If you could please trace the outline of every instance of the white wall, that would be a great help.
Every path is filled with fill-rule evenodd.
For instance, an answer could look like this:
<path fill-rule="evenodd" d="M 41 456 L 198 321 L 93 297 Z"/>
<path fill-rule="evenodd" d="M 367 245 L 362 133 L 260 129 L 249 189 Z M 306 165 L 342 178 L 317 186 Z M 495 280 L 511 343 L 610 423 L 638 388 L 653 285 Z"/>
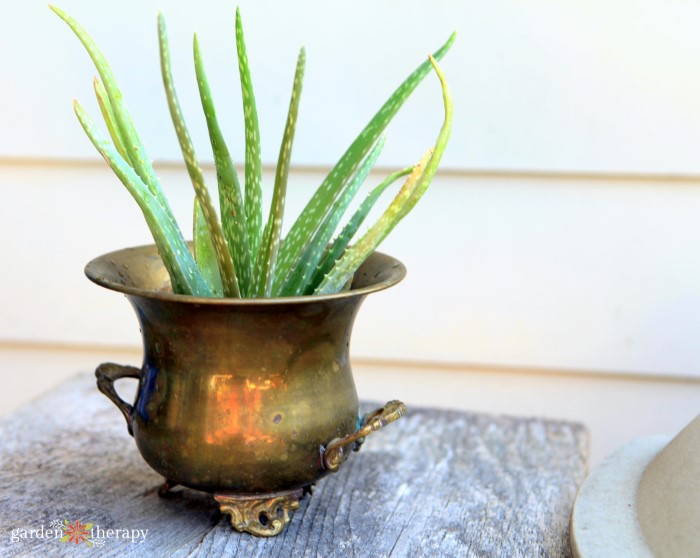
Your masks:
<path fill-rule="evenodd" d="M 333 162 L 392 89 L 455 29 L 460 36 L 443 64 L 457 99 L 455 130 L 445 167 L 475 169 L 696 174 L 700 169 L 696 146 L 700 143 L 700 80 L 694 70 L 700 55 L 696 24 L 700 11 L 696 2 L 648 0 L 553 2 L 549 0 L 469 2 L 450 0 L 359 0 L 345 5 L 317 0 L 286 2 L 240 0 L 261 116 L 263 155 L 269 162 L 276 158 L 298 47 L 307 46 L 308 63 L 295 152 L 296 163 L 325 166 Z M 175 137 L 171 132 L 158 71 L 155 13 L 161 8 L 169 22 L 175 79 L 201 153 L 206 143 L 191 61 L 192 32 L 198 31 L 222 119 L 236 148 L 242 139 L 233 32 L 234 1 L 202 0 L 195 5 L 187 0 L 122 0 L 118 3 L 64 0 L 58 4 L 74 16 L 92 33 L 113 65 L 136 123 L 154 159 L 180 160 Z M 93 67 L 78 41 L 41 0 L 2 3 L 0 64 L 7 78 L 0 93 L 1 153 L 9 156 L 96 157 L 69 110 L 72 97 L 91 102 Z M 437 79 L 428 79 L 393 127 L 383 162 L 394 166 L 419 157 L 436 133 L 441 111 Z"/>
<path fill-rule="evenodd" d="M 462 399 L 481 410 L 533 413 L 600 423 L 600 404 L 614 424 L 615 401 L 625 393 L 650 401 L 640 378 L 665 394 L 657 422 L 649 405 L 620 407 L 620 427 L 596 428 L 596 452 L 652 428 L 629 428 L 632 423 L 679 429 L 698 412 L 691 399 L 700 383 L 700 225 L 700 69 L 700 38 L 695 27 L 700 7 L 691 2 L 553 2 L 359 1 L 342 7 L 306 0 L 294 3 L 240 1 L 258 99 L 268 186 L 285 116 L 296 51 L 304 43 L 309 57 L 295 152 L 289 211 L 292 215 L 393 88 L 456 28 L 460 36 L 443 64 L 456 98 L 455 128 L 442 170 L 425 198 L 382 248 L 406 262 L 410 272 L 404 283 L 367 301 L 358 321 L 352 353 L 363 362 L 371 362 L 379 384 L 393 378 L 397 365 L 424 366 L 424 375 L 407 374 L 412 401 L 433 404 L 461 385 L 484 389 L 483 399 Z M 95 72 L 76 37 L 42 2 L 0 3 L 0 127 L 0 238 L 4 239 L 0 303 L 0 348 L 5 347 L 4 374 L 12 374 L 22 352 L 70 350 L 138 346 L 138 331 L 127 302 L 88 283 L 81 269 L 90 258 L 115 248 L 149 242 L 148 232 L 133 202 L 95 154 L 70 110 L 75 96 L 97 117 L 91 82 Z M 188 223 L 192 196 L 171 129 L 158 72 L 155 14 L 160 7 L 168 18 L 178 91 L 202 160 L 211 161 L 191 64 L 191 33 L 198 30 L 221 117 L 233 153 L 242 156 L 242 125 L 232 32 L 234 3 L 213 0 L 197 2 L 125 0 L 117 4 L 69 0 L 59 3 L 93 33 L 113 66 L 136 124 L 183 223 Z M 441 116 L 438 83 L 430 75 L 393 125 L 374 182 L 386 171 L 415 161 L 435 137 Z M 511 404 L 513 390 L 498 392 L 488 378 L 493 369 L 517 376 L 529 405 Z M 575 414 L 565 414 L 560 403 L 569 388 L 584 394 Z M 436 369 L 456 374 L 454 382 L 429 382 Z M 608 378 L 620 389 L 604 389 L 597 400 L 597 379 Z M 553 396 L 536 399 L 528 382 Z M 46 377 L 39 365 L 26 376 Z M 19 385 L 15 402 L 30 395 Z M 563 378 L 579 377 L 583 383 L 563 383 Z"/>
<path fill-rule="evenodd" d="M 400 286 L 369 298 L 360 314 L 353 347 L 354 355 L 367 358 L 682 376 L 700 378 L 700 299 L 700 260 L 693 256 L 699 235 L 700 188 L 698 183 L 686 182 L 486 176 L 450 173 L 437 179 L 420 205 L 382 247 L 406 262 L 410 274 Z M 82 276 L 83 265 L 94 256 L 123 246 L 149 243 L 148 231 L 135 204 L 104 164 L 20 164 L 0 166 L 2 196 L 13 201 L 0 207 L 3 237 L 14 239 L 3 248 L 8 265 L 0 294 L 0 339 L 53 343 L 134 345 L 140 341 L 131 309 L 122 297 L 95 287 Z M 160 171 L 182 221 L 190 219 L 191 190 L 184 169 L 169 166 Z M 290 185 L 294 202 L 288 208 L 292 214 L 322 175 L 298 171 Z M 27 227 L 24 209 L 33 205 L 39 228 Z"/>

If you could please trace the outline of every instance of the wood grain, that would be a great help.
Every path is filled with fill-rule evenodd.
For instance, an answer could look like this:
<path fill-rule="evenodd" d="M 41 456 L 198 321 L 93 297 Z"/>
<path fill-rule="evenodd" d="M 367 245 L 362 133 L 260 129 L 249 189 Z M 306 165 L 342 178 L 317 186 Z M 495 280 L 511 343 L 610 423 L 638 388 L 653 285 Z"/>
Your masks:
<path fill-rule="evenodd" d="M 141 556 L 342 557 L 569 556 L 568 521 L 576 491 L 585 476 L 588 436 L 582 425 L 548 420 L 502 417 L 409 407 L 408 416 L 369 438 L 362 450 L 342 466 L 339 472 L 319 482 L 312 496 L 305 497 L 284 534 L 273 539 L 261 539 L 233 531 L 209 495 L 179 488 L 162 500 L 155 492 L 162 479 L 142 461 L 118 410 L 95 390 L 92 375 L 82 374 L 0 422 L 0 556 Z M 55 519 L 92 522 L 104 529 L 148 529 L 142 542 L 107 537 L 104 546 L 89 548 L 46 538 L 12 539 L 13 530 L 46 528 Z"/>

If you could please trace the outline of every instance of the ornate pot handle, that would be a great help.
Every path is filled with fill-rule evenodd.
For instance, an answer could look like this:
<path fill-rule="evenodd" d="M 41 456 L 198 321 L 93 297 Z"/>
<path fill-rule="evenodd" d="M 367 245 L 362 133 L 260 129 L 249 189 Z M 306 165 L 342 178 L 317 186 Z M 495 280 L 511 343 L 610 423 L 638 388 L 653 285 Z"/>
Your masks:
<path fill-rule="evenodd" d="M 124 378 L 133 378 L 140 379 L 142 375 L 141 369 L 131 366 L 126 366 L 113 363 L 103 363 L 97 367 L 95 374 L 99 391 L 105 395 L 117 406 L 124 416 L 126 420 L 129 434 L 133 436 L 132 417 L 133 406 L 127 403 L 119 397 L 114 387 L 114 382 L 119 379 Z"/>
<path fill-rule="evenodd" d="M 400 401 L 395 400 L 389 402 L 383 407 L 364 415 L 362 419 L 360 427 L 354 433 L 341 438 L 335 438 L 324 447 L 321 447 L 321 461 L 325 469 L 334 472 L 338 470 L 345 457 L 345 448 L 351 444 L 354 451 L 359 450 L 361 445 L 364 441 L 365 437 L 392 422 L 402 417 L 406 411 L 406 405 Z"/>

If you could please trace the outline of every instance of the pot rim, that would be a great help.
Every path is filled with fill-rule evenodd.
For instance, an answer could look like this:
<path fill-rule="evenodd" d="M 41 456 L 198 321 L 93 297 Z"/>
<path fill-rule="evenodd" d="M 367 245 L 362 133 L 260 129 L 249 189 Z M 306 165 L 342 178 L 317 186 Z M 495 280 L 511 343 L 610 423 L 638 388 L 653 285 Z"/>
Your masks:
<path fill-rule="evenodd" d="M 380 258 L 387 260 L 387 264 L 391 266 L 388 277 L 380 281 L 362 287 L 339 293 L 323 295 L 308 295 L 265 298 L 248 298 L 206 297 L 178 294 L 167 291 L 162 291 L 131 286 L 107 278 L 104 271 L 105 265 L 116 265 L 114 260 L 136 253 L 144 257 L 155 256 L 162 266 L 155 244 L 150 244 L 126 248 L 106 253 L 91 260 L 84 268 L 84 272 L 88 279 L 99 286 L 131 296 L 137 296 L 145 298 L 193 304 L 242 306 L 257 305 L 300 304 L 346 299 L 369 294 L 386 289 L 400 282 L 406 275 L 406 267 L 401 261 L 387 254 L 377 251 L 373 252 L 362 265 L 358 271 L 372 259 Z"/>

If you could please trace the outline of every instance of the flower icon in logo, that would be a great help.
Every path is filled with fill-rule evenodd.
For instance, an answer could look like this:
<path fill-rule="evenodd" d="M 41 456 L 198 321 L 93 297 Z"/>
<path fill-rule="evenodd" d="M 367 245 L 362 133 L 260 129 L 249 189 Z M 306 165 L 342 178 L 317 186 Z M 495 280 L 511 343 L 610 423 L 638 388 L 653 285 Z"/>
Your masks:
<path fill-rule="evenodd" d="M 92 546 L 90 539 L 90 530 L 94 524 L 92 523 L 84 524 L 77 520 L 76 520 L 74 524 L 69 523 L 68 520 L 64 520 L 64 531 L 65 535 L 61 538 L 61 542 L 71 542 L 79 545 L 82 542 L 86 542 L 88 546 Z"/>

